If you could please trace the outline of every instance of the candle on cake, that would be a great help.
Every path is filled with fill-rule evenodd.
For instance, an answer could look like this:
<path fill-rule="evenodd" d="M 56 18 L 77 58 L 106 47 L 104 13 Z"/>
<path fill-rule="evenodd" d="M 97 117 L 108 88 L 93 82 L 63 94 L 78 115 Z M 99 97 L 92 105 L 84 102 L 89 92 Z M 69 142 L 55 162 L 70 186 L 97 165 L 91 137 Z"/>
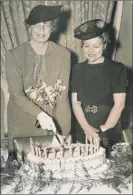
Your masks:
<path fill-rule="evenodd" d="M 88 143 L 88 139 L 86 134 L 85 136 L 85 140 L 86 146 Z"/>
<path fill-rule="evenodd" d="M 97 138 L 97 152 L 99 150 L 100 146 L 100 140 L 101 139 Z"/>
<path fill-rule="evenodd" d="M 96 145 L 94 143 L 93 148 L 93 153 L 97 152 L 96 151 Z"/>
<path fill-rule="evenodd" d="M 35 156 L 38 156 L 38 142 L 36 140 L 35 145 Z"/>
<path fill-rule="evenodd" d="M 57 158 L 56 157 L 56 152 L 54 148 L 52 150 L 53 155 L 53 159 Z"/>
<path fill-rule="evenodd" d="M 60 152 L 62 158 L 64 153 L 63 147 L 60 147 Z"/>
<path fill-rule="evenodd" d="M 72 148 L 71 144 L 69 148 L 70 156 L 71 158 L 72 156 Z"/>
<path fill-rule="evenodd" d="M 86 155 L 88 155 L 88 139 L 86 134 L 85 138 L 86 148 Z"/>
<path fill-rule="evenodd" d="M 89 151 L 88 144 L 86 144 L 86 145 L 86 154 L 87 156 Z"/>
<path fill-rule="evenodd" d="M 35 153 L 33 143 L 32 138 L 30 138 L 30 144 L 31 154 L 34 155 L 35 155 Z"/>
<path fill-rule="evenodd" d="M 79 142 L 77 146 L 78 154 L 80 157 L 80 146 Z"/>
<path fill-rule="evenodd" d="M 96 153 L 99 149 L 100 145 L 100 140 L 98 136 L 96 139 L 95 137 L 95 151 Z"/>
<path fill-rule="evenodd" d="M 46 160 L 47 158 L 47 149 L 48 148 L 44 147 L 44 154 Z"/>
<path fill-rule="evenodd" d="M 39 141 L 38 144 L 38 156 L 41 157 L 41 149 Z"/>
<path fill-rule="evenodd" d="M 93 154 L 93 145 L 94 144 L 90 143 L 90 154 Z"/>

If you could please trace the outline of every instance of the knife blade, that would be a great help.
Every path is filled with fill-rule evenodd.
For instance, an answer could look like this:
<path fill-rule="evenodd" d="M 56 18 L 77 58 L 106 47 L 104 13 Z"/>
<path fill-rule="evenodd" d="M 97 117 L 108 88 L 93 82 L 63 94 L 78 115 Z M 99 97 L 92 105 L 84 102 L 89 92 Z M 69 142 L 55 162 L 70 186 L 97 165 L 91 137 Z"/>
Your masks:
<path fill-rule="evenodd" d="M 55 136 L 62 148 L 64 148 L 64 146 L 61 142 L 57 134 L 57 133 L 54 132 L 54 134 Z M 38 120 L 37 120 L 35 124 L 36 127 L 39 128 L 41 127 Z"/>
<path fill-rule="evenodd" d="M 64 148 L 64 146 L 61 142 L 57 134 L 58 133 L 54 133 L 54 134 L 62 148 Z"/>

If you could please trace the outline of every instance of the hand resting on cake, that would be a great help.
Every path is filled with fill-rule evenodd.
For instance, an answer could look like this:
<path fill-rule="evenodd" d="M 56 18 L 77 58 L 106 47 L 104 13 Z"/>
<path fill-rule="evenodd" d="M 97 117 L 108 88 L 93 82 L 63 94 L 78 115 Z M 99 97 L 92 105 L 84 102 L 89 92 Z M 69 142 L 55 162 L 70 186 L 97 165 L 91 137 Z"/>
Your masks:
<path fill-rule="evenodd" d="M 85 130 L 86 138 L 87 139 L 89 140 L 91 146 L 92 144 L 94 147 L 94 152 L 98 151 L 100 146 L 100 138 L 97 132 L 100 131 L 91 126 L 90 128 L 89 126 L 89 128 Z"/>
<path fill-rule="evenodd" d="M 86 136 L 87 134 L 87 136 L 89 140 L 91 136 L 93 138 L 98 137 L 98 134 L 99 130 L 89 125 L 84 129 Z"/>
<path fill-rule="evenodd" d="M 81 102 L 78 101 L 77 97 L 77 93 L 72 93 L 72 106 L 75 116 L 79 123 L 82 129 L 87 136 L 89 141 L 92 143 L 93 142 L 96 146 L 99 145 L 99 141 L 100 141 L 98 133 L 99 130 L 95 129 L 94 127 L 89 124 L 84 114 L 83 110 L 81 106 Z"/>

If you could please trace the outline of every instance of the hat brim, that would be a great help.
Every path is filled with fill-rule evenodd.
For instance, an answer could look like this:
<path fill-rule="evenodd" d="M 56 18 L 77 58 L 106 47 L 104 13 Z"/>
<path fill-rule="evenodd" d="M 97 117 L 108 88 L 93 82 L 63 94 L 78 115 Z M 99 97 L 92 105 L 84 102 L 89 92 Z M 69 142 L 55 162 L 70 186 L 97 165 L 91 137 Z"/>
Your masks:
<path fill-rule="evenodd" d="M 62 6 L 61 5 L 57 6 L 46 6 L 41 8 L 44 8 L 39 10 L 39 6 L 38 9 L 31 11 L 28 18 L 25 20 L 26 24 L 33 25 L 41 22 L 45 22 L 53 20 L 59 17 L 59 16 L 61 12 L 61 8 Z"/>
<path fill-rule="evenodd" d="M 97 37 L 101 36 L 103 33 L 107 31 L 107 24 L 101 20 L 99 19 L 95 19 L 93 20 L 87 21 L 77 27 L 74 31 L 74 37 L 81 40 L 87 40 Z"/>
<path fill-rule="evenodd" d="M 87 40 L 95 38 L 101 36 L 103 34 L 103 30 L 98 30 L 100 31 L 94 31 L 90 33 L 90 31 L 88 34 L 82 35 L 74 35 L 75 38 L 82 40 Z"/>

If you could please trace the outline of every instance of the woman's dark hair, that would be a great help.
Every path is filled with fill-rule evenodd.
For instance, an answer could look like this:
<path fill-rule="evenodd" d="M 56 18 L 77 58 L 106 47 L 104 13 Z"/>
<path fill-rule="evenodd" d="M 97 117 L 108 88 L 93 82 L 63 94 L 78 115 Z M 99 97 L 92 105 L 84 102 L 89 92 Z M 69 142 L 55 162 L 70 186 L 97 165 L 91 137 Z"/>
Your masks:
<path fill-rule="evenodd" d="M 52 27 L 52 31 L 55 32 L 59 29 L 58 28 L 59 18 L 57 18 L 55 19 L 50 21 L 50 23 Z M 27 24 L 24 20 L 24 24 L 26 27 L 27 30 L 30 26 L 31 25 Z"/>
<path fill-rule="evenodd" d="M 103 44 L 107 44 L 110 40 L 109 41 L 109 36 L 107 32 L 103 32 L 102 35 L 99 36 L 99 39 L 100 37 L 103 41 Z"/>

